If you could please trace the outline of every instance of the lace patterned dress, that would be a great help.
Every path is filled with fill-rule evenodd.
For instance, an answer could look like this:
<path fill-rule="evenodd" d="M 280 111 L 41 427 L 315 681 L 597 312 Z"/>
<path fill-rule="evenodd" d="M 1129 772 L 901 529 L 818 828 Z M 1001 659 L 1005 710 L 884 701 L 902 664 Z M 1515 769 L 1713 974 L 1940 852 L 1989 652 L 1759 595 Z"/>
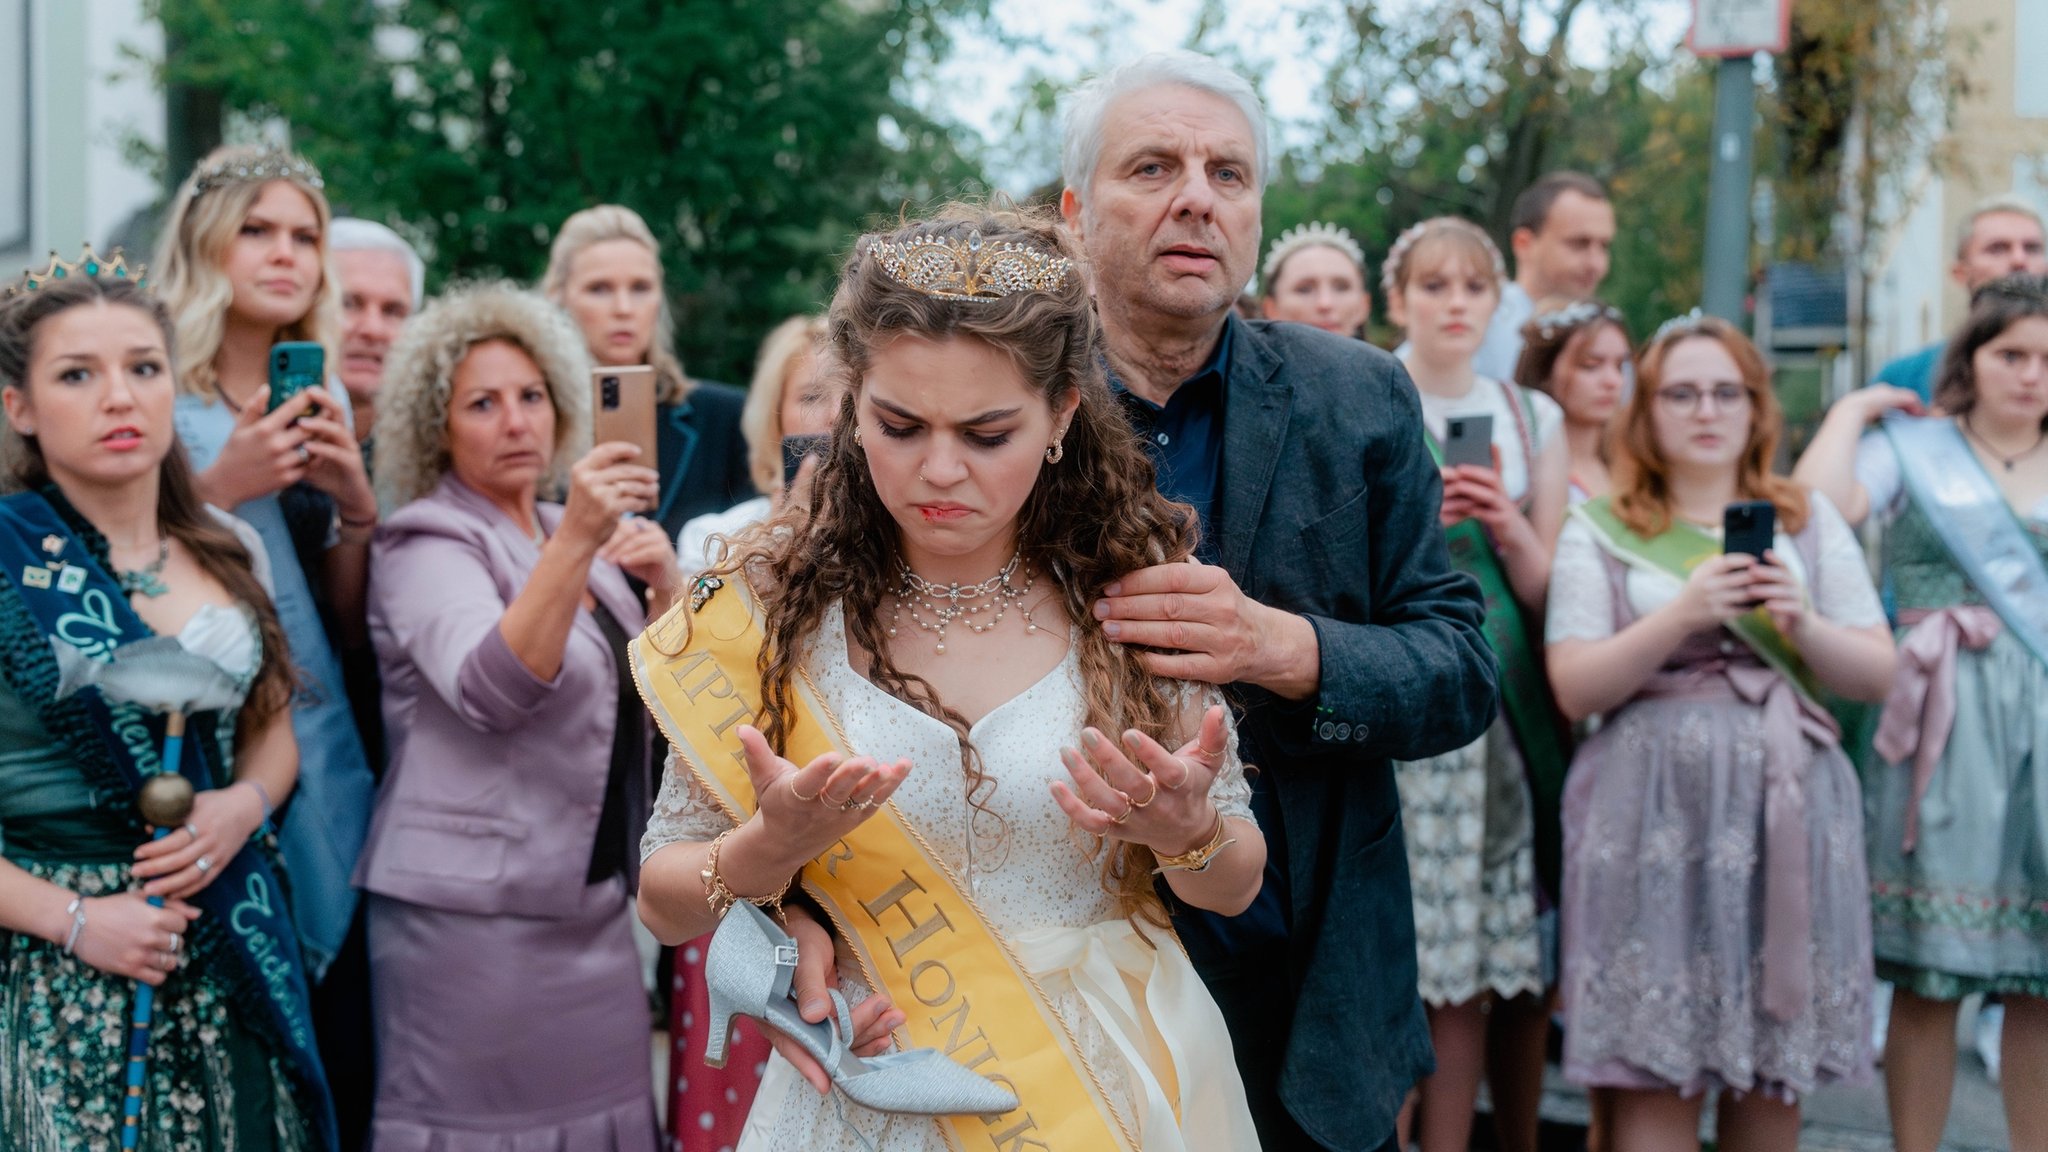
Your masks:
<path fill-rule="evenodd" d="M 133 981 L 98 971 L 41 938 L 0 933 L 0 1147 L 16 1152 L 109 1152 L 119 1146 Z M 283 1064 L 235 1013 L 234 997 L 219 957 L 222 926 L 204 917 L 193 925 L 187 959 L 156 992 L 142 1142 L 143 1152 L 213 1152 L 310 1149 L 318 1142 L 296 1106 Z M 89 898 L 130 889 L 132 854 L 145 832 L 132 806 L 101 805 L 80 769 L 24 700 L 0 684 L 0 849 L 11 864 Z M 260 660 L 260 644 L 246 610 L 204 606 L 176 637 L 190 651 L 209 657 L 247 688 Z M 221 715 L 215 731 L 233 733 L 232 710 Z M 227 738 L 222 738 L 221 763 L 230 763 Z"/>
<path fill-rule="evenodd" d="M 1521 755 L 1506 719 L 1498 717 L 1482 737 L 1461 748 L 1420 761 L 1395 761 L 1413 894 L 1420 995 L 1432 1007 L 1462 1003 L 1489 992 L 1506 997 L 1542 991 L 1545 978 L 1536 893 L 1534 808 Z M 1550 397 L 1530 392 L 1527 418 L 1514 409 L 1501 382 L 1481 376 L 1466 397 L 1451 399 L 1421 392 L 1425 424 L 1441 439 L 1450 416 L 1491 415 L 1495 445 L 1500 453 L 1502 483 L 1511 499 L 1527 503 L 1534 457 L 1562 428 L 1563 412 Z"/>
<path fill-rule="evenodd" d="M 1565 1070 L 1569 1079 L 1590 1086 L 1677 1090 L 1688 1096 L 1731 1090 L 1795 1099 L 1828 1082 L 1861 1079 L 1870 1069 L 1872 967 L 1860 790 L 1854 771 L 1818 708 L 1793 708 L 1794 697 L 1751 699 L 1761 690 L 1793 692 L 1733 635 L 1717 629 L 1687 638 L 1635 697 L 1611 713 L 1575 755 L 1564 795 L 1563 990 L 1567 1015 Z M 1574 517 L 1559 538 L 1550 590 L 1547 641 L 1605 639 L 1676 598 L 1681 586 L 1672 576 L 1629 568 L 1600 549 L 1586 525 Z M 1856 539 L 1833 507 L 1815 493 L 1808 525 L 1797 539 L 1780 532 L 1774 545 L 1826 619 L 1855 628 L 1880 625 L 1884 617 Z M 1808 916 L 1791 977 L 1805 983 L 1796 1010 L 1783 1020 L 1765 1008 L 1771 972 L 1763 950 L 1775 875 L 1785 871 L 1769 829 L 1790 822 L 1790 840 L 1804 857 Z"/>
<path fill-rule="evenodd" d="M 969 878 L 975 899 L 1033 972 L 1099 1075 L 1122 1123 L 1147 1152 L 1234 1152 L 1258 1147 L 1224 1022 L 1171 933 L 1147 926 L 1150 945 L 1122 918 L 1098 881 L 1099 867 L 1052 798 L 1047 784 L 1066 777 L 1058 749 L 1077 744 L 1085 715 L 1078 663 L 1072 650 L 1052 672 L 975 723 L 970 735 L 997 787 L 986 802 L 1008 825 L 1000 844 L 985 832 L 973 837 L 954 730 L 873 685 L 849 666 L 842 611 L 834 606 L 810 646 L 804 662 L 825 704 L 838 717 L 855 751 L 887 759 L 907 756 L 915 767 L 894 801 L 956 872 Z M 872 1113 L 834 1095 L 821 1097 L 778 1055 L 771 1057 L 739 1148 L 743 1152 L 804 1152 L 871 1147 L 886 1152 L 942 1152 L 952 1146 L 937 1120 Z M 672 759 L 643 844 L 643 858 L 672 842 L 708 840 L 730 825 L 688 771 Z M 1212 785 L 1211 797 L 1226 816 L 1250 819 L 1249 790 L 1233 737 L 1225 766 Z M 1186 1054 L 1192 1066 L 1175 1068 L 1180 1095 L 1169 1101 L 1148 1061 L 1166 1050 Z M 1118 999 L 1136 1000 L 1122 1005 L 1157 1035 L 1125 1033 L 1110 1005 Z M 841 974 L 851 1001 L 866 998 L 858 969 L 842 957 Z M 1123 979 L 1100 980 L 1105 959 Z M 1161 1012 L 1177 995 L 1182 1011 Z"/>

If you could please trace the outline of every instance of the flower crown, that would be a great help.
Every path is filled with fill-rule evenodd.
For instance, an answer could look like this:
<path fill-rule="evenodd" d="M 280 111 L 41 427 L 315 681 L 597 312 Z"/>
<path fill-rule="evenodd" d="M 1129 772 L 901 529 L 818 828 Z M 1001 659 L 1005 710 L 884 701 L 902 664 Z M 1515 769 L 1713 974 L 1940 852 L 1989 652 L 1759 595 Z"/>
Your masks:
<path fill-rule="evenodd" d="M 54 282 L 81 276 L 96 279 L 104 275 L 117 279 L 132 279 L 140 288 L 145 282 L 147 266 L 138 266 L 131 270 L 126 263 L 121 248 L 115 248 L 108 258 L 102 259 L 95 254 L 90 243 L 83 243 L 80 258 L 75 262 L 63 261 L 53 248 L 48 266 L 41 272 L 25 268 L 22 282 L 17 286 L 9 286 L 0 296 L 7 299 L 33 292 Z"/>
<path fill-rule="evenodd" d="M 1596 300 L 1581 300 L 1551 311 L 1534 315 L 1527 323 L 1544 342 L 1552 341 L 1562 334 L 1599 321 L 1608 321 L 1618 324 L 1625 323 L 1625 317 L 1618 309 Z"/>
<path fill-rule="evenodd" d="M 1366 267 L 1365 255 L 1361 247 L 1347 229 L 1322 222 L 1309 222 L 1282 232 L 1275 240 L 1269 250 L 1261 269 L 1261 279 L 1269 283 L 1288 257 L 1304 248 L 1316 246 L 1330 247 L 1345 255 L 1362 270 Z"/>
<path fill-rule="evenodd" d="M 302 158 L 280 149 L 268 149 L 255 156 L 225 157 L 199 168 L 193 179 L 191 196 L 195 199 L 211 190 L 239 183 L 278 180 L 292 180 L 316 189 L 324 189 L 324 181 L 317 168 Z"/>
<path fill-rule="evenodd" d="M 924 294 L 948 300 L 987 302 L 1029 292 L 1058 292 L 1074 266 L 1073 260 L 1013 241 L 986 242 L 977 228 L 964 241 L 931 235 L 914 236 L 901 241 L 873 240 L 866 252 L 893 280 Z"/>
<path fill-rule="evenodd" d="M 1458 217 L 1440 216 L 1417 222 L 1402 232 L 1393 243 L 1382 265 L 1382 290 L 1387 299 L 1394 298 L 1400 280 L 1405 274 L 1406 264 L 1412 249 L 1427 236 L 1440 231 L 1466 231 L 1478 239 L 1490 257 L 1494 276 L 1499 281 L 1506 281 L 1506 264 L 1498 247 L 1491 238 L 1477 225 Z"/>

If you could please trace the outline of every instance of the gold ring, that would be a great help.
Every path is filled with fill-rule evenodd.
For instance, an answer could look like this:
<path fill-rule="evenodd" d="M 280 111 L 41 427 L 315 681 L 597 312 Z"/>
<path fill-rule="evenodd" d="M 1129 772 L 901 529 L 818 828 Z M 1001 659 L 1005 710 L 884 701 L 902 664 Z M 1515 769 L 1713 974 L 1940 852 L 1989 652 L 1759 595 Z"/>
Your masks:
<path fill-rule="evenodd" d="M 1138 808 L 1131 800 L 1129 796 L 1120 790 L 1112 789 L 1117 795 L 1126 801 L 1126 809 L 1119 815 L 1111 818 L 1112 825 L 1123 825 Z"/>
<path fill-rule="evenodd" d="M 794 773 L 788 779 L 789 789 L 792 795 L 801 802 L 808 803 L 818 801 L 822 795 L 822 787 L 819 794 L 808 797 L 804 797 L 798 790 L 794 781 Z"/>
<path fill-rule="evenodd" d="M 1143 774 L 1151 786 L 1151 791 L 1143 801 L 1132 801 L 1132 808 L 1141 809 L 1147 806 L 1155 800 L 1161 788 L 1156 777 L 1148 772 Z"/>

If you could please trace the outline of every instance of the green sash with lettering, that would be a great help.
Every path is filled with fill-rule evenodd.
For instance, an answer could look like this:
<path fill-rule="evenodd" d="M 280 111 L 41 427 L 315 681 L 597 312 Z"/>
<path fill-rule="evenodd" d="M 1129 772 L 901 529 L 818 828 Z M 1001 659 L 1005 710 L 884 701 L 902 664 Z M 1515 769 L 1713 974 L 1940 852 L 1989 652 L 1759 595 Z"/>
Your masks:
<path fill-rule="evenodd" d="M 891 801 L 803 870 L 800 881 L 854 952 L 871 985 L 888 993 L 907 1018 L 901 1030 L 914 1047 L 934 1048 L 1017 1093 L 1021 1105 L 1004 1115 L 943 1117 L 953 1148 L 996 1152 L 1067 1149 L 1138 1152 L 1139 1146 L 1110 1107 L 1102 1083 L 1033 976 L 998 929 L 984 917 L 970 890 L 926 841 L 916 825 Z M 736 729 L 756 720 L 763 696 L 757 660 L 767 641 L 756 603 L 737 577 L 698 579 L 691 595 L 631 643 L 631 664 L 641 693 L 679 760 L 736 824 L 749 816 L 757 804 Z M 829 751 L 852 754 L 838 722 L 804 676 L 797 679 L 784 755 L 799 766 Z"/>
<path fill-rule="evenodd" d="M 1524 611 L 1514 595 L 1509 578 L 1482 524 L 1469 518 L 1444 530 L 1452 564 L 1478 581 L 1485 604 L 1484 632 L 1497 657 L 1503 713 L 1524 761 L 1534 807 L 1534 852 L 1538 877 L 1547 893 L 1561 892 L 1561 798 L 1571 753 L 1566 727 L 1556 711 L 1541 654 Z M 1441 468 L 1443 451 L 1435 436 L 1424 429 L 1429 451 Z"/>
<path fill-rule="evenodd" d="M 1699 528 L 1675 519 L 1671 527 L 1655 538 L 1645 539 L 1627 528 L 1613 512 L 1609 498 L 1603 497 L 1579 505 L 1572 513 L 1592 530 L 1600 547 L 1629 565 L 1666 574 L 1683 583 L 1700 563 L 1723 552 L 1722 542 Z M 1762 607 L 1725 622 L 1725 627 L 1747 644 L 1760 658 L 1815 704 L 1825 709 L 1827 698 L 1808 666 Z"/>

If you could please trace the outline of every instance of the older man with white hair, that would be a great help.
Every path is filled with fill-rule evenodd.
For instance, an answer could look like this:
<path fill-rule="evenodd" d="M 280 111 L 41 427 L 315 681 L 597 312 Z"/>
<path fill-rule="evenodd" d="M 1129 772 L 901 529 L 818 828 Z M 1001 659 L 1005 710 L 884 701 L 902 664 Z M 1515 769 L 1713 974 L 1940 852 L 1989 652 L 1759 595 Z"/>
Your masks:
<path fill-rule="evenodd" d="M 399 234 L 381 223 L 357 218 L 337 218 L 330 226 L 329 247 L 342 293 L 344 319 L 338 375 L 350 395 L 357 441 L 367 444 L 373 428 L 377 398 L 382 385 L 385 359 L 407 320 L 423 303 L 425 268 L 420 256 Z"/>
<path fill-rule="evenodd" d="M 1107 634 L 1135 646 L 1155 673 L 1234 687 L 1245 761 L 1259 765 L 1253 805 L 1271 847 L 1265 886 L 1251 910 L 1234 918 L 1191 912 L 1176 918 L 1181 936 L 1230 1025 L 1236 1057 L 1265 1148 L 1365 1151 L 1391 1146 L 1402 1097 L 1433 1065 L 1417 983 L 1408 869 L 1390 759 L 1414 760 L 1463 746 L 1484 731 L 1495 711 L 1495 668 L 1475 583 L 1452 569 L 1437 518 L 1442 486 L 1426 445 L 1416 391 L 1397 360 L 1368 345 L 1300 325 L 1238 319 L 1232 307 L 1254 271 L 1269 147 L 1262 105 L 1246 80 L 1203 55 L 1146 55 L 1075 91 L 1067 112 L 1061 210 L 1089 253 L 1111 378 L 1157 466 L 1160 490 L 1193 506 L 1202 523 L 1200 561 L 1131 572 L 1094 606 Z"/>

